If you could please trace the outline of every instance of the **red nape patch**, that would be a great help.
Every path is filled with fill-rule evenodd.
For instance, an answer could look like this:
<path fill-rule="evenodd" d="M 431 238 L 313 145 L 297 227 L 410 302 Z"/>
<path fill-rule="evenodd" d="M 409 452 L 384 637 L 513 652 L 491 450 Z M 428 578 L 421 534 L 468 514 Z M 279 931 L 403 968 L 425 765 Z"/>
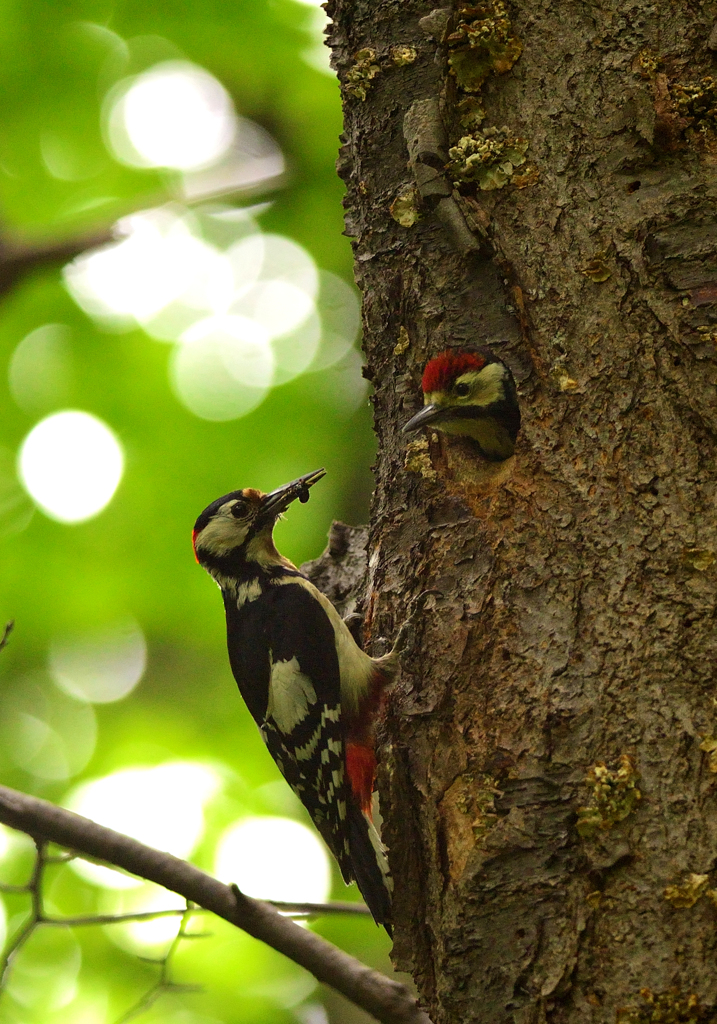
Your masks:
<path fill-rule="evenodd" d="M 197 530 L 193 529 L 192 534 L 192 545 L 195 558 L 197 564 L 201 564 L 198 557 L 196 548 L 196 544 Z"/>
<path fill-rule="evenodd" d="M 422 381 L 422 391 L 427 394 L 440 391 L 445 391 L 456 378 L 471 370 L 480 370 L 485 366 L 486 360 L 481 356 L 477 354 L 458 349 L 446 350 L 428 362 L 424 370 Z"/>
<path fill-rule="evenodd" d="M 372 816 L 372 798 L 376 768 L 376 761 L 372 747 L 349 742 L 346 745 L 346 768 L 352 792 L 359 801 L 362 810 L 371 820 Z"/>

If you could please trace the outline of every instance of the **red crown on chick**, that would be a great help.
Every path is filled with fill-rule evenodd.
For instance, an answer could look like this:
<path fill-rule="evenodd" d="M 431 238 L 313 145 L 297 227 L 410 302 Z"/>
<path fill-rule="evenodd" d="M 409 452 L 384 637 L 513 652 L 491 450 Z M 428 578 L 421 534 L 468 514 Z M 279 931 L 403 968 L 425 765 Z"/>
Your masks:
<path fill-rule="evenodd" d="M 424 394 L 445 391 L 456 378 L 469 371 L 480 371 L 486 364 L 486 359 L 478 353 L 463 350 L 449 349 L 430 360 L 425 367 L 422 380 L 422 389 Z"/>

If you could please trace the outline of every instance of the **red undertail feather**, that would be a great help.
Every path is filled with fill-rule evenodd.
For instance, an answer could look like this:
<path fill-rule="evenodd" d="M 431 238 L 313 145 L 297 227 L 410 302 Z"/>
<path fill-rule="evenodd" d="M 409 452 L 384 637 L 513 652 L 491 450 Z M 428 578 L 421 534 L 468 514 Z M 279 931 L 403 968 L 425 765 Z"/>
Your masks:
<path fill-rule="evenodd" d="M 449 349 L 443 352 L 428 362 L 425 368 L 422 380 L 422 391 L 427 394 L 439 391 L 445 391 L 450 384 L 458 377 L 471 370 L 481 370 L 485 365 L 485 358 L 475 353 Z"/>
<path fill-rule="evenodd" d="M 351 788 L 359 803 L 363 812 L 370 818 L 372 818 L 371 804 L 376 770 L 376 759 L 373 750 L 370 746 L 349 742 L 346 745 L 346 768 Z"/>
<path fill-rule="evenodd" d="M 194 553 L 195 559 L 199 565 L 200 564 L 196 549 L 196 544 L 197 530 L 192 530 L 192 545 Z"/>

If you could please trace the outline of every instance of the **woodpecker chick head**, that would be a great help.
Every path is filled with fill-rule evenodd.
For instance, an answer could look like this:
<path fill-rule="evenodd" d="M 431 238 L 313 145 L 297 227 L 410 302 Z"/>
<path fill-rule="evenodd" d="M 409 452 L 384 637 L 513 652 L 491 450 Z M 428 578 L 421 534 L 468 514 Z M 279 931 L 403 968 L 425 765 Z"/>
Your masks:
<path fill-rule="evenodd" d="M 308 501 L 310 487 L 325 475 L 325 470 L 321 469 L 305 475 L 267 494 L 252 488 L 233 491 L 217 499 L 204 509 L 197 519 L 193 531 L 193 546 L 197 561 L 211 572 L 213 568 L 220 570 L 227 569 L 226 561 L 267 562 L 282 560 L 273 545 L 272 532 L 276 521 L 294 500 Z"/>
<path fill-rule="evenodd" d="M 424 408 L 405 424 L 402 431 L 409 432 L 425 427 L 468 438 L 475 443 L 481 455 L 490 461 L 503 461 L 514 454 L 515 442 L 520 425 L 520 415 L 514 378 L 508 366 L 488 348 L 459 348 L 445 351 L 428 362 L 423 375 Z"/>

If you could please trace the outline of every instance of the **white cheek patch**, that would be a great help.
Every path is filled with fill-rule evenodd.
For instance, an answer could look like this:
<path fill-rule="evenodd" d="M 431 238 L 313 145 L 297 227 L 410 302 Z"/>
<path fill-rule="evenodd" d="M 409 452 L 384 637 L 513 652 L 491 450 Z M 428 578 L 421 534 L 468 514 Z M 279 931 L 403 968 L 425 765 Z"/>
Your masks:
<path fill-rule="evenodd" d="M 297 658 L 293 657 L 290 661 L 279 661 L 272 663 L 267 710 L 267 716 L 273 719 L 279 731 L 285 735 L 289 735 L 297 725 L 310 714 L 310 706 L 316 703 L 317 697 L 310 678 L 301 672 Z"/>
<path fill-rule="evenodd" d="M 242 522 L 219 511 L 202 530 L 196 539 L 197 550 L 204 550 L 213 555 L 218 556 L 225 556 L 243 543 L 248 531 L 248 523 Z"/>

